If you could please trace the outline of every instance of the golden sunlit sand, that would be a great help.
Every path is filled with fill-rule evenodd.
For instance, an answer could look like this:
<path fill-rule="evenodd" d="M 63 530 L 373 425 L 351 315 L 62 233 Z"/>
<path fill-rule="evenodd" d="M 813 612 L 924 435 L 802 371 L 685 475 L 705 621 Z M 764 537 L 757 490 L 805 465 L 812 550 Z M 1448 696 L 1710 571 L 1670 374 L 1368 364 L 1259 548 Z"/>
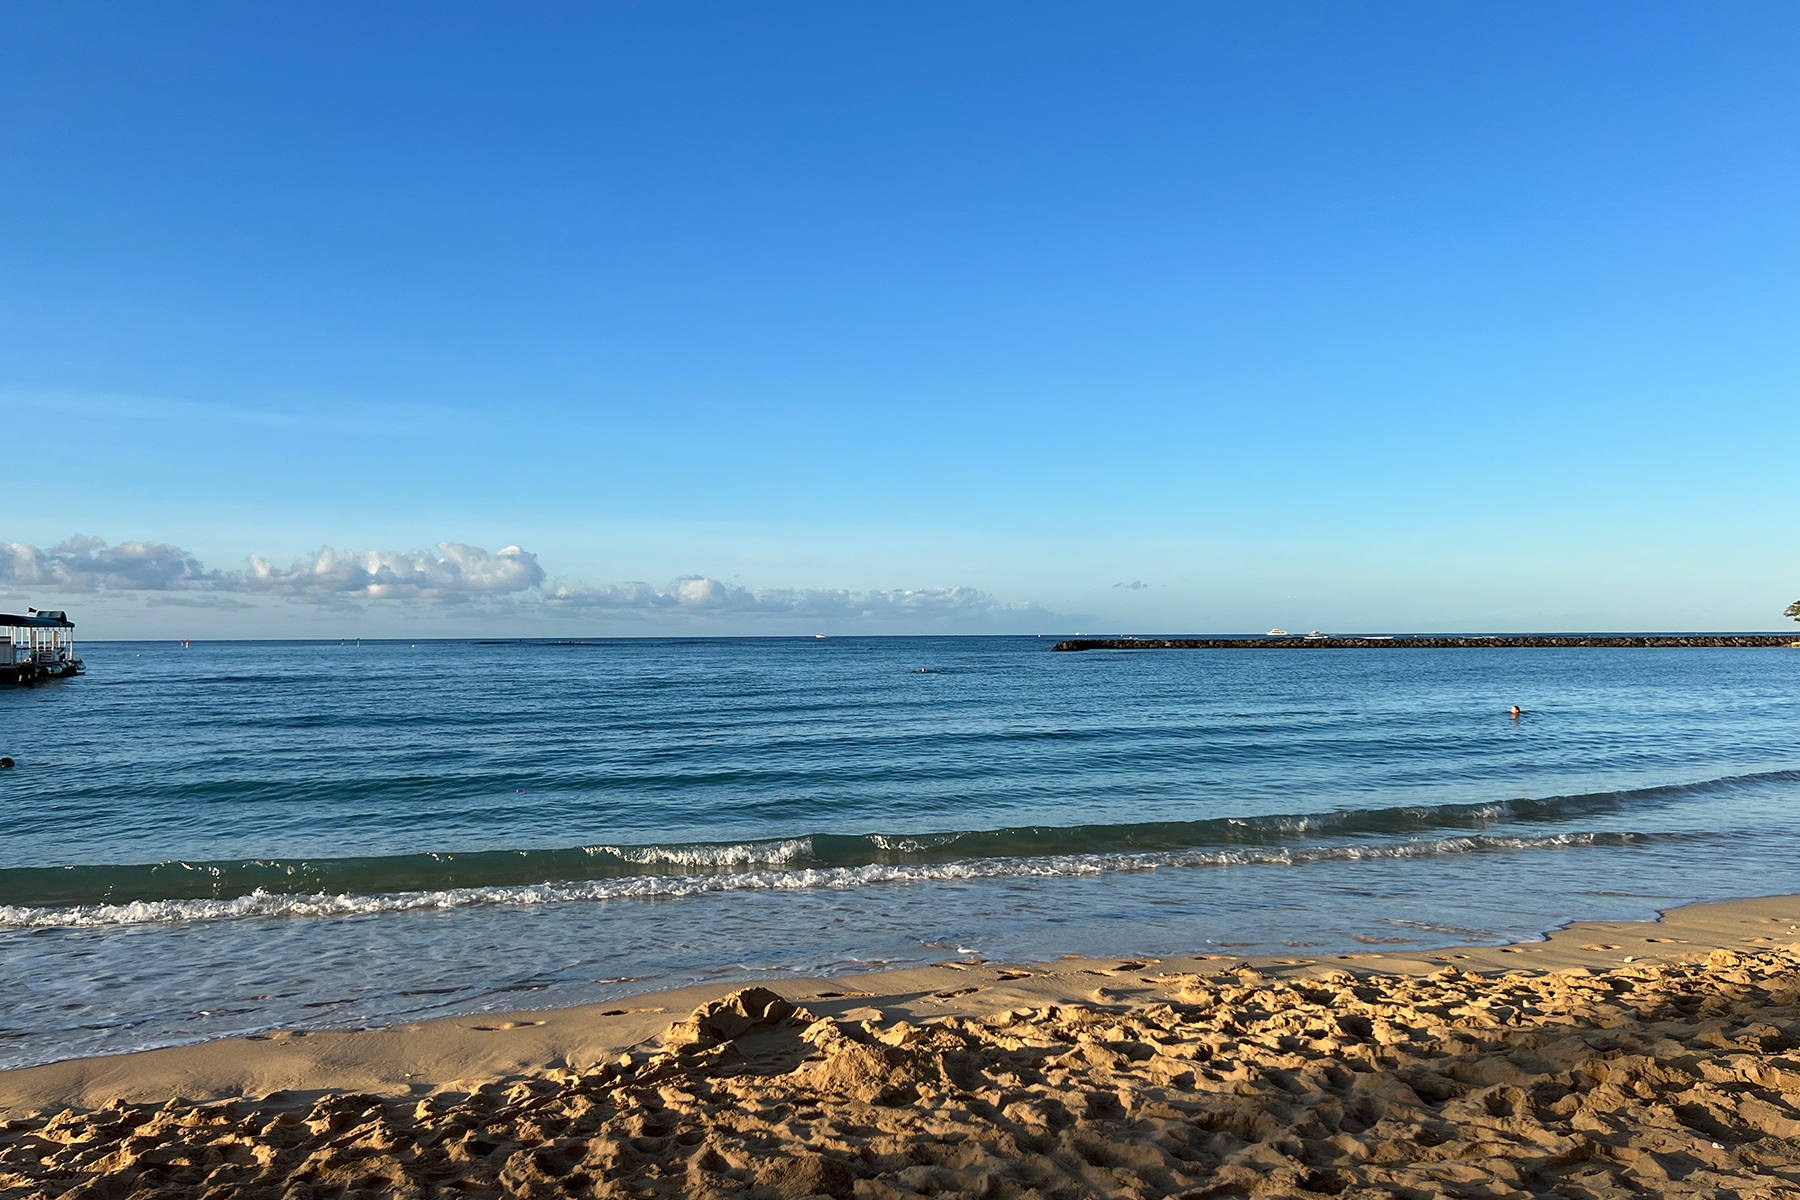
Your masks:
<path fill-rule="evenodd" d="M 1063 962 L 1015 967 L 970 962 L 876 976 L 642 998 L 631 1005 L 435 1022 L 394 1030 L 235 1040 L 1 1073 L 0 1196 L 472 1196 L 1015 1197 L 1800 1195 L 1800 1035 L 1800 897 L 1676 909 L 1659 923 L 1584 923 L 1536 944 L 1403 955 Z"/>

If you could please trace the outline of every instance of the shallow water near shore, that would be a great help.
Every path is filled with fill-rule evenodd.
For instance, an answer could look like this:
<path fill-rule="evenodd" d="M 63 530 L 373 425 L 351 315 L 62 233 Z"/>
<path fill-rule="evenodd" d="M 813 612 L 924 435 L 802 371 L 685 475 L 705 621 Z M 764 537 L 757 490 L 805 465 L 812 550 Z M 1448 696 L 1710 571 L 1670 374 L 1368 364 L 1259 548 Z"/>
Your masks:
<path fill-rule="evenodd" d="M 1210 651 L 1049 653 L 1049 637 L 485 642 L 86 644 L 86 678 L 0 693 L 0 727 L 19 768 L 0 778 L 8 822 L 0 866 L 0 1065 L 13 1066 L 285 1026 L 358 1026 L 453 1013 L 583 1003 L 705 980 L 848 972 L 970 954 L 1015 961 L 1057 955 L 1404 948 L 1531 937 L 1572 918 L 1638 917 L 1690 900 L 1795 891 L 1800 860 L 1800 653 L 1783 650 L 1425 650 L 1403 653 Z"/>

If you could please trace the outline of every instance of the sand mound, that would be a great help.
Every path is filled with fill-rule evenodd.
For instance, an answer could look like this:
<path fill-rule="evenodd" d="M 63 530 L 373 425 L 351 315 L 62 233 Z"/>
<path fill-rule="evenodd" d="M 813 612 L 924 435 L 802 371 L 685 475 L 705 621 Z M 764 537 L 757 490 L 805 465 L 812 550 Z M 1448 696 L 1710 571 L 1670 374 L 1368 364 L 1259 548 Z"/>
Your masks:
<path fill-rule="evenodd" d="M 845 1197 L 1484 1196 L 1800 1196 L 1800 1058 L 1800 956 L 1717 952 L 1704 962 L 1488 979 L 1446 971 L 1428 978 L 1331 976 L 1269 983 L 1252 974 L 1164 977 L 1170 1002 L 1121 1011 L 1071 1005 L 892 1027 L 818 1020 L 763 988 L 734 993 L 670 1028 L 660 1049 L 582 1071 L 405 1102 L 336 1094 L 302 1106 L 283 1096 L 208 1105 L 117 1106 L 12 1121 L 0 1137 L 0 1197 L 102 1197 L 540 1196 Z"/>

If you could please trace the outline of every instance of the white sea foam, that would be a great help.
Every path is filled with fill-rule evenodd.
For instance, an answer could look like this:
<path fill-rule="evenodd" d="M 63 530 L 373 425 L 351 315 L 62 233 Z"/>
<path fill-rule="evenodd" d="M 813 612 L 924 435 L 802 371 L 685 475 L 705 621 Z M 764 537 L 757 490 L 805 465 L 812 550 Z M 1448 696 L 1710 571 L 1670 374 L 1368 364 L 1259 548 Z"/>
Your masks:
<path fill-rule="evenodd" d="M 886 834 L 874 833 L 863 835 L 871 845 L 882 850 L 898 853 L 928 853 L 970 838 L 980 838 L 984 836 L 1003 836 L 1013 831 L 1005 830 L 964 830 L 929 833 L 899 834 Z"/>
<path fill-rule="evenodd" d="M 813 855 L 813 843 L 810 836 L 777 841 L 728 844 L 693 844 L 681 846 L 630 846 L 596 845 L 583 848 L 591 856 L 609 855 L 637 865 L 668 865 L 695 868 L 711 868 L 755 865 L 782 866 Z"/>
<path fill-rule="evenodd" d="M 378 895 L 330 894 L 292 895 L 256 891 L 233 899 L 185 899 L 54 907 L 0 906 L 0 927 L 80 927 L 278 917 L 305 918 L 463 908 L 484 905 L 534 905 L 630 899 L 672 899 L 709 893 L 845 889 L 887 884 L 1102 875 L 1115 872 L 1254 865 L 1300 865 L 1313 862 L 1405 858 L 1573 847 L 1638 839 L 1632 834 L 1568 833 L 1542 837 L 1465 836 L 1386 843 L 1353 843 L 1305 848 L 1266 847 L 1123 854 L 1087 854 L 965 860 L 947 863 L 756 871 L 701 875 L 647 875 L 618 879 L 413 891 Z"/>

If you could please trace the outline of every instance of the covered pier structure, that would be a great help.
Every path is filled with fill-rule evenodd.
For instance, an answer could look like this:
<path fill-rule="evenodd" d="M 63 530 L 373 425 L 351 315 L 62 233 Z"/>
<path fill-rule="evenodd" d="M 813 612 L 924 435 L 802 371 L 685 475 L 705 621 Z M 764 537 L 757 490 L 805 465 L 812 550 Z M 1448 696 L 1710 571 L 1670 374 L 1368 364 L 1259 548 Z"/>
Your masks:
<path fill-rule="evenodd" d="M 0 683 L 28 683 L 83 674 L 84 666 L 81 659 L 75 657 L 73 630 L 74 626 L 63 611 L 43 611 L 29 609 L 26 615 L 0 614 Z"/>

